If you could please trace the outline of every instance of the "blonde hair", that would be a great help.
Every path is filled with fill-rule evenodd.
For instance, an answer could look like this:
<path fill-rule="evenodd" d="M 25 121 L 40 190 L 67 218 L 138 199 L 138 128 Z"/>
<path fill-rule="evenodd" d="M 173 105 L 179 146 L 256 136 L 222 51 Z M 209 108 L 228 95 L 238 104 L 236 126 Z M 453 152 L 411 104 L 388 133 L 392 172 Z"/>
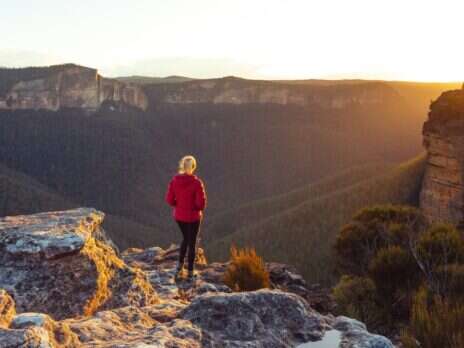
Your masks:
<path fill-rule="evenodd" d="M 197 164 L 196 160 L 193 156 L 189 155 L 187 155 L 182 158 L 179 162 L 179 168 L 178 170 L 179 174 L 193 174 L 197 166 Z"/>

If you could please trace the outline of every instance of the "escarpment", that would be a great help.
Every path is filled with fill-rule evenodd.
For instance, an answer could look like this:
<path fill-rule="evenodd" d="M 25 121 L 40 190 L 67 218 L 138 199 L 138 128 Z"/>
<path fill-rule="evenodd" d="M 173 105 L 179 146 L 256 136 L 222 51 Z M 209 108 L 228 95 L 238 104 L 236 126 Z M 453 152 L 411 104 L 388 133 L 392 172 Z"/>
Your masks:
<path fill-rule="evenodd" d="M 37 67 L 13 69 L 0 68 L 0 110 L 35 109 L 58 110 L 62 108 L 77 108 L 94 111 L 104 105 L 122 111 L 133 106 L 144 111 L 150 106 L 155 107 L 161 104 L 271 104 L 339 110 L 347 107 L 368 106 L 391 102 L 399 97 L 398 92 L 383 82 L 369 82 L 357 84 L 318 86 L 271 81 L 249 80 L 232 77 L 215 79 L 195 80 L 186 79 L 176 83 L 139 83 L 135 80 L 132 84 L 131 79 L 113 79 L 102 77 L 96 69 L 72 64 L 64 64 L 47 67 Z"/>
<path fill-rule="evenodd" d="M 302 85 L 272 81 L 249 80 L 232 77 L 206 80 L 195 80 L 172 84 L 154 84 L 144 87 L 148 95 L 157 104 L 163 103 L 168 104 L 272 104 L 296 106 L 310 108 L 318 108 L 339 110 L 347 107 L 370 106 L 389 102 L 399 97 L 397 92 L 386 84 L 375 82 L 352 85 L 321 86 L 309 85 Z"/>
<path fill-rule="evenodd" d="M 424 145 L 427 151 L 427 164 L 420 197 L 420 207 L 430 222 L 447 222 L 462 226 L 464 222 L 464 87 L 463 89 L 444 92 L 438 99 L 431 104 L 428 119 L 423 126 Z"/>
<path fill-rule="evenodd" d="M 79 108 L 92 111 L 97 110 L 103 103 L 111 103 L 111 107 L 123 108 L 128 106 L 145 110 L 149 104 L 143 91 L 140 87 L 115 80 L 102 77 L 96 69 L 89 68 L 72 64 L 66 64 L 48 67 L 16 69 L 0 69 L 0 109 L 12 110 L 21 109 L 38 109 L 57 110 L 63 108 Z"/>
<path fill-rule="evenodd" d="M 104 214 L 93 209 L 81 208 L 72 210 L 2 218 L 0 226 L 0 346 L 37 348 L 80 347 L 183 347 L 187 348 L 202 347 L 304 347 L 303 343 L 322 342 L 331 347 L 394 348 L 387 338 L 369 333 L 364 324 L 350 318 L 321 314 L 314 309 L 313 304 L 320 305 L 321 297 L 318 290 L 313 298 L 312 287 L 307 287 L 303 279 L 284 265 L 272 263 L 267 265 L 271 275 L 271 288 L 252 292 L 235 293 L 221 282 L 226 265 L 222 263 L 207 264 L 203 250 L 199 250 L 197 264 L 198 277 L 194 283 L 176 281 L 174 277 L 179 249 L 174 245 L 167 249 L 156 247 L 145 249 L 129 249 L 120 254 L 115 251 L 100 226 Z"/>

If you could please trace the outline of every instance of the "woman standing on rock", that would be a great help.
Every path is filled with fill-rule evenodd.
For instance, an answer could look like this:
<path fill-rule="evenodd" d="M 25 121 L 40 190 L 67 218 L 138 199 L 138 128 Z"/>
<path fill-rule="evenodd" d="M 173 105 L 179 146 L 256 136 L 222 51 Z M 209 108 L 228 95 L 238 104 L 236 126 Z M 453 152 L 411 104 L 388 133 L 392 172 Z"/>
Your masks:
<path fill-rule="evenodd" d="M 173 215 L 183 235 L 183 240 L 180 248 L 179 261 L 176 274 L 177 278 L 182 272 L 186 253 L 188 248 L 188 279 L 194 278 L 194 267 L 197 237 L 206 204 L 206 195 L 203 181 L 193 174 L 197 166 L 196 159 L 192 156 L 184 156 L 179 163 L 179 173 L 173 177 L 169 184 L 166 196 L 166 202 L 174 208 Z"/>

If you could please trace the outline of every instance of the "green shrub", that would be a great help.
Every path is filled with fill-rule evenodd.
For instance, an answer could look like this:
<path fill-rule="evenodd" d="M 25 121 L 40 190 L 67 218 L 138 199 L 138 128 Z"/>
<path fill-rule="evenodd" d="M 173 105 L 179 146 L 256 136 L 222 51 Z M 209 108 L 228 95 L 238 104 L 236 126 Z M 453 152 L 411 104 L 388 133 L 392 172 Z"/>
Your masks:
<path fill-rule="evenodd" d="M 388 327 L 393 327 L 400 321 L 404 322 L 409 319 L 412 294 L 421 283 L 420 271 L 413 257 L 409 252 L 398 246 L 390 246 L 380 250 L 372 261 L 369 268 L 369 275 L 375 284 L 378 296 L 382 302 L 382 306 L 385 313 L 383 320 L 384 324 Z"/>
<path fill-rule="evenodd" d="M 270 285 L 270 281 L 269 274 L 261 257 L 257 255 L 255 250 L 249 248 L 239 249 L 232 247 L 230 252 L 231 256 L 230 262 L 224 276 L 224 283 L 235 291 L 252 291 L 264 288 L 268 288 Z"/>
<path fill-rule="evenodd" d="M 439 267 L 436 271 L 436 278 L 440 286 L 441 294 L 454 301 L 464 302 L 464 264 L 450 264 Z"/>
<path fill-rule="evenodd" d="M 418 287 L 420 280 L 420 271 L 413 257 L 409 252 L 398 246 L 390 246 L 380 250 L 370 264 L 369 269 L 369 275 L 373 280 L 376 285 L 377 290 L 385 297 L 391 296 L 398 290 L 409 291 Z"/>
<path fill-rule="evenodd" d="M 333 294 L 334 298 L 337 303 L 337 311 L 341 314 L 349 316 L 364 322 L 369 327 L 377 327 L 382 319 L 382 310 L 377 304 L 377 298 L 375 284 L 371 279 L 364 277 L 355 277 L 344 275 L 333 289 Z"/>
<path fill-rule="evenodd" d="M 367 275 L 370 263 L 380 249 L 393 245 L 398 245 L 406 248 L 412 235 L 417 233 L 424 225 L 424 220 L 422 215 L 418 209 L 411 207 L 404 206 L 384 205 L 365 208 L 360 211 L 353 217 L 353 221 L 349 224 L 343 227 L 338 235 L 335 243 L 336 265 L 340 273 L 345 273 L 363 276 Z"/>
<path fill-rule="evenodd" d="M 425 289 L 421 289 L 415 297 L 412 309 L 410 324 L 409 336 L 415 337 L 420 343 L 422 348 L 435 348 L 439 347 L 458 348 L 464 347 L 464 303 L 451 303 L 437 296 L 431 297 L 430 293 Z"/>
<path fill-rule="evenodd" d="M 335 299 L 344 313 L 370 323 L 370 329 L 380 332 L 394 334 L 401 330 L 401 337 L 404 348 L 464 347 L 464 237 L 454 226 L 442 224 L 432 226 L 426 230 L 422 215 L 417 209 L 397 206 L 379 206 L 364 209 L 354 216 L 353 221 L 342 229 L 338 236 L 335 246 L 338 270 L 349 274 L 342 277 L 334 292 Z M 373 313 L 381 313 L 378 321 L 372 319 Z"/>
<path fill-rule="evenodd" d="M 338 271 L 342 274 L 351 274 L 359 276 L 363 276 L 367 274 L 369 262 L 376 252 L 378 247 L 384 246 L 384 244 L 377 236 L 375 231 L 359 223 L 350 223 L 342 228 L 335 242 L 336 264 Z"/>
<path fill-rule="evenodd" d="M 464 240 L 456 228 L 450 225 L 442 224 L 433 226 L 420 237 L 417 248 L 418 255 L 424 264 L 431 268 L 436 268 L 448 264 L 452 264 L 464 261 Z"/>

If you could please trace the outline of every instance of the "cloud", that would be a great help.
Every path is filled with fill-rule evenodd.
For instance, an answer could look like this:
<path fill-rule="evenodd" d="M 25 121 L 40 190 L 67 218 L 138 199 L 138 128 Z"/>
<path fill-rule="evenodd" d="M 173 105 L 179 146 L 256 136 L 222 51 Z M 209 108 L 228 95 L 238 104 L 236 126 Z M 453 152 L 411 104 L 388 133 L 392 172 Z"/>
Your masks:
<path fill-rule="evenodd" d="M 198 78 L 203 78 L 220 77 L 229 75 L 246 76 L 256 76 L 260 66 L 256 65 L 238 62 L 227 58 L 202 58 L 180 57 L 168 57 L 164 58 L 157 58 L 141 60 L 129 65 L 122 65 L 109 67 L 100 69 L 103 75 L 112 77 L 117 76 L 139 75 L 160 77 L 174 75 L 180 75 Z"/>

